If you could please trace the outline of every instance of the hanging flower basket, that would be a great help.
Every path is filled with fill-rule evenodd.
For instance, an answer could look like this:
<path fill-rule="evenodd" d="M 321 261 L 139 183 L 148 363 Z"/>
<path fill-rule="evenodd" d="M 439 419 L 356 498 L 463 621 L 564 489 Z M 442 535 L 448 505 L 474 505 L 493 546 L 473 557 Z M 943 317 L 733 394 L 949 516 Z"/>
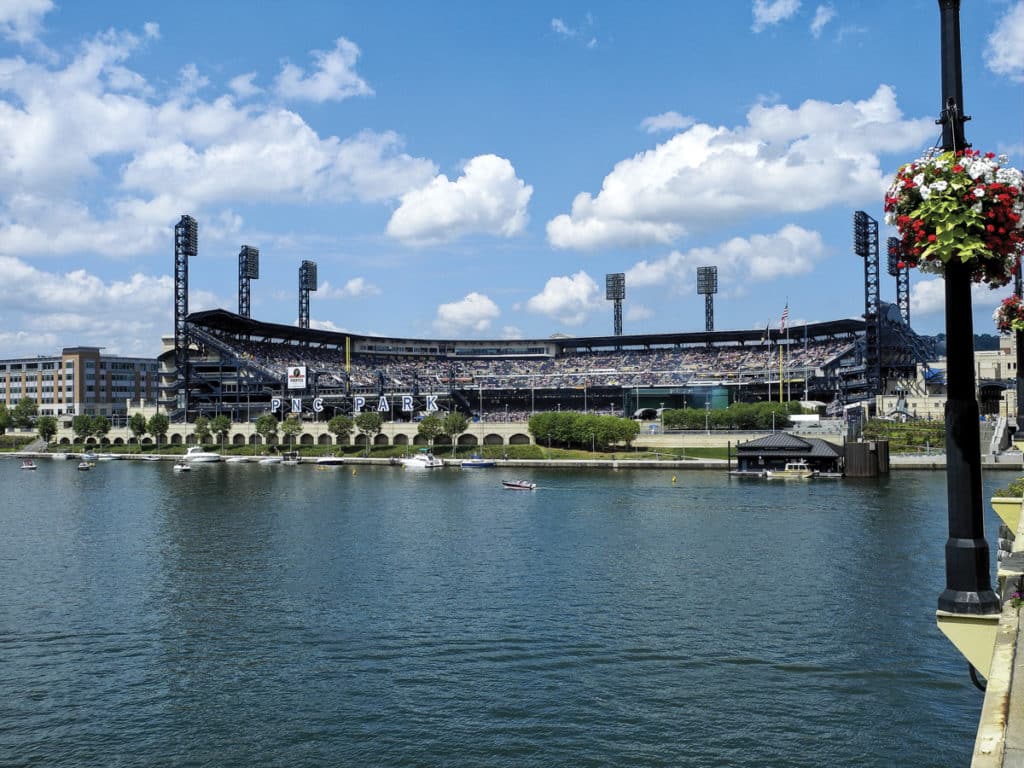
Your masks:
<path fill-rule="evenodd" d="M 1002 333 L 1007 333 L 1019 331 L 1024 331 L 1024 301 L 1019 297 L 1014 295 L 1004 299 L 994 312 L 993 316 L 997 329 Z"/>
<path fill-rule="evenodd" d="M 973 281 L 996 287 L 1007 285 L 1015 272 L 1017 259 L 1024 247 L 1024 178 L 1019 170 L 1006 166 L 1007 157 L 965 150 L 923 157 L 900 168 L 885 197 L 886 222 L 898 228 L 907 265 L 932 273 L 943 274 L 946 262 L 957 258 L 971 267 Z"/>

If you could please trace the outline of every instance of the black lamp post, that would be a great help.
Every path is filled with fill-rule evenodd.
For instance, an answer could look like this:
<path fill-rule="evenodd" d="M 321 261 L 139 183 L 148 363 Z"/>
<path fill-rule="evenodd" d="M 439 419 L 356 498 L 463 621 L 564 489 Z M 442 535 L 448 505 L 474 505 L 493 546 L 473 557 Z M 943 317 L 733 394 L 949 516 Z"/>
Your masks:
<path fill-rule="evenodd" d="M 945 428 L 949 538 L 946 544 L 946 588 L 938 598 L 938 610 L 961 614 L 986 614 L 999 612 L 999 601 L 991 587 L 988 544 L 985 538 L 982 509 L 979 416 L 975 385 L 970 267 L 955 256 L 945 266 L 945 303 L 947 346 L 947 398 L 945 414 Z M 960 51 L 959 0 L 938 0 L 941 25 L 942 149 L 948 151 L 965 149 L 962 77 Z"/>
<path fill-rule="evenodd" d="M 1024 410 L 1022 410 L 1022 398 L 1024 398 L 1024 352 L 1024 331 L 1019 330 L 1015 332 L 1016 397 L 1017 406 L 1016 427 L 1017 425 L 1016 436 L 1024 438 Z M 1015 288 L 1014 293 L 1020 299 L 1024 295 L 1024 289 L 1022 289 L 1022 261 L 1020 255 L 1017 258 L 1014 284 Z"/>

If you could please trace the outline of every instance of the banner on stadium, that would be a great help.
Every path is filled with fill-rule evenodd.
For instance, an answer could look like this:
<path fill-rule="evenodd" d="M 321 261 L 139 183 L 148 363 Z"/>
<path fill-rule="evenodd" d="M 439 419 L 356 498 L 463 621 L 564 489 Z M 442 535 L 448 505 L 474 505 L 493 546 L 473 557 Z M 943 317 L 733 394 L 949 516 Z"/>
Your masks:
<path fill-rule="evenodd" d="M 287 389 L 291 390 L 298 389 L 305 389 L 307 385 L 307 381 L 306 366 L 302 365 L 292 365 L 288 367 L 287 382 Z"/>

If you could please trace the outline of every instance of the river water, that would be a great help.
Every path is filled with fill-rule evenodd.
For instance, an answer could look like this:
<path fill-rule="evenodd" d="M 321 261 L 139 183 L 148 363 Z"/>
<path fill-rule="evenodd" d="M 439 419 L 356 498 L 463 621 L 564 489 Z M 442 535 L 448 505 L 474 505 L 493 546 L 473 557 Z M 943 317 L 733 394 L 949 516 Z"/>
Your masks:
<path fill-rule="evenodd" d="M 764 482 L 730 478 L 718 471 L 521 471 L 540 486 L 532 492 L 502 490 L 505 469 L 404 471 L 399 468 L 209 465 L 176 475 L 168 463 L 109 462 L 79 473 L 74 462 L 43 462 L 36 472 L 19 471 L 18 462 L 0 460 L 0 765 L 423 766 L 943 766 L 968 765 L 981 701 L 962 660 L 934 626 L 935 601 L 944 584 L 945 476 L 937 472 L 898 472 L 877 481 Z M 996 473 L 985 478 L 985 497 L 1010 478 Z M 993 543 L 998 522 L 986 509 L 986 534 Z"/>

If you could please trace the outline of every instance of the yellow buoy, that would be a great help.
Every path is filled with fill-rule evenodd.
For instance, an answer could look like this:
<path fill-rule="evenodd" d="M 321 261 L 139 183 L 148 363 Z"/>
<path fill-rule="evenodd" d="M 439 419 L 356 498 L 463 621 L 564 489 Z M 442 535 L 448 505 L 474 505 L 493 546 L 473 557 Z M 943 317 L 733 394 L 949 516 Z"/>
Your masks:
<path fill-rule="evenodd" d="M 677 479 L 676 476 L 673 475 L 672 478 L 672 483 L 676 483 Z"/>
<path fill-rule="evenodd" d="M 352 474 L 354 477 L 357 473 L 357 470 L 355 469 L 352 470 Z"/>

